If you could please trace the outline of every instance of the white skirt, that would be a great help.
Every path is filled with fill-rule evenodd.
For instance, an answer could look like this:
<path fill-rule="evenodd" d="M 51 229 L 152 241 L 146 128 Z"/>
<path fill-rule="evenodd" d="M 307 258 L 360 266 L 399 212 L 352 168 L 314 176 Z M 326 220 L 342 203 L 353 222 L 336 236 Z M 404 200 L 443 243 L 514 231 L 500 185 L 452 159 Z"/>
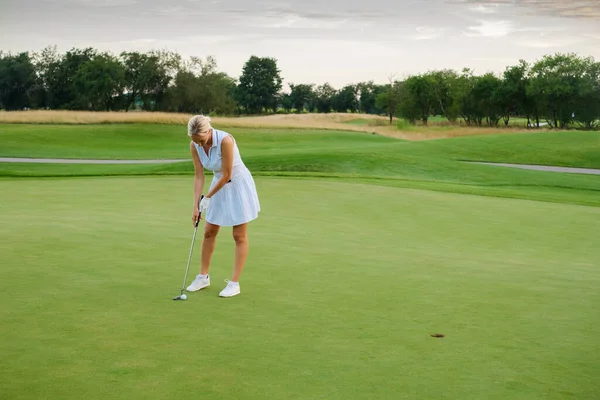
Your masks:
<path fill-rule="evenodd" d="M 211 199 L 210 205 L 206 213 L 205 220 L 213 225 L 224 226 L 237 226 L 251 221 L 257 218 L 260 211 L 260 205 L 254 180 L 250 172 L 245 165 L 235 166 L 232 175 L 231 181 L 225 184 Z M 217 182 L 221 176 L 221 172 L 215 172 L 209 191 Z"/>

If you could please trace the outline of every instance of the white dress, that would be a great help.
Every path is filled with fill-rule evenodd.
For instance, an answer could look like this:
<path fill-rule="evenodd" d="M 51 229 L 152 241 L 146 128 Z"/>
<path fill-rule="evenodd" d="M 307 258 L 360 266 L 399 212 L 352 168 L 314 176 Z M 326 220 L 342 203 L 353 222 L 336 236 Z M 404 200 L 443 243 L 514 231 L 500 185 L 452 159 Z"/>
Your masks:
<path fill-rule="evenodd" d="M 211 199 L 210 206 L 206 212 L 205 219 L 209 223 L 220 226 L 235 226 L 249 222 L 257 218 L 260 210 L 260 205 L 254 180 L 249 170 L 244 164 L 234 138 L 234 156 L 231 180 L 223 186 Z M 213 128 L 212 139 L 212 145 L 207 154 L 202 146 L 194 143 L 204 169 L 211 170 L 214 174 L 209 191 L 222 176 L 222 156 L 221 145 L 222 139 L 231 134 Z"/>

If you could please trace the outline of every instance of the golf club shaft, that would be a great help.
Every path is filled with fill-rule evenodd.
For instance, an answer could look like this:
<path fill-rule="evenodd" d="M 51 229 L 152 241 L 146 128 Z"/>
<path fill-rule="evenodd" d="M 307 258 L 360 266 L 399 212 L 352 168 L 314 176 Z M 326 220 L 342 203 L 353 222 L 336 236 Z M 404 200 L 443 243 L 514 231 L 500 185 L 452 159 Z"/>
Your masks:
<path fill-rule="evenodd" d="M 187 280 L 187 277 L 192 254 L 197 230 L 197 225 L 195 226 L 193 237 L 187 264 L 186 271 L 183 282 L 181 291 L 183 292 L 184 288 L 185 288 L 185 284 Z"/>
<path fill-rule="evenodd" d="M 195 226 L 191 245 L 187 263 L 186 270 L 186 271 L 183 282 L 181 292 L 182 293 L 185 288 L 185 284 L 187 280 L 187 277 L 192 254 L 196 236 L 198 225 L 201 218 L 201 212 L 199 212 L 198 217 L 195 223 Z M 200 200 L 205 196 L 201 195 Z"/>

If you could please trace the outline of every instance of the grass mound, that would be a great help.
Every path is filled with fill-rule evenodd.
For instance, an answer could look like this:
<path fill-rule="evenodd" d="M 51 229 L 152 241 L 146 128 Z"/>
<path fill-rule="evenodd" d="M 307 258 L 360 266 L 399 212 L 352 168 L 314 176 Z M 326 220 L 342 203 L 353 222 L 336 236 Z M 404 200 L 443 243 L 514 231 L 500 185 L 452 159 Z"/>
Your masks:
<path fill-rule="evenodd" d="M 434 155 L 434 154 L 456 160 L 499 162 L 587 168 L 600 168 L 600 132 L 592 132 L 578 131 L 576 132 L 564 132 L 522 133 L 498 135 L 474 136 L 410 144 L 414 154 Z"/>
<path fill-rule="evenodd" d="M 245 162 L 255 175 L 338 178 L 389 185 L 555 201 L 564 201 L 590 205 L 600 205 L 600 177 L 507 169 L 489 166 L 469 164 L 461 161 L 490 161 L 600 168 L 600 134 L 592 132 L 538 133 L 469 137 L 417 142 L 405 141 L 377 135 L 346 131 L 232 128 L 228 129 L 235 137 Z M 189 159 L 188 138 L 181 126 L 140 124 L 118 125 L 70 126 L 0 125 L 3 144 L 2 156 L 25 157 L 116 159 Z M 192 174 L 191 160 L 174 164 L 134 165 L 90 165 L 16 164 L 0 163 L 0 176 L 52 176 Z"/>
<path fill-rule="evenodd" d="M 211 119 L 216 126 L 228 129 L 239 128 L 262 129 L 341 130 L 368 133 L 375 133 L 391 137 L 417 141 L 431 139 L 493 134 L 515 131 L 526 131 L 521 124 L 509 128 L 467 127 L 462 124 L 451 124 L 433 121 L 431 126 L 413 126 L 395 118 L 391 126 L 387 117 L 367 114 L 331 113 L 309 113 L 305 114 L 282 114 L 261 116 L 222 117 L 216 116 Z M 149 112 L 110 112 L 58 111 L 34 110 L 36 111 L 22 111 L 0 112 L 0 124 L 75 125 L 124 124 L 176 125 L 184 128 L 192 114 Z"/>

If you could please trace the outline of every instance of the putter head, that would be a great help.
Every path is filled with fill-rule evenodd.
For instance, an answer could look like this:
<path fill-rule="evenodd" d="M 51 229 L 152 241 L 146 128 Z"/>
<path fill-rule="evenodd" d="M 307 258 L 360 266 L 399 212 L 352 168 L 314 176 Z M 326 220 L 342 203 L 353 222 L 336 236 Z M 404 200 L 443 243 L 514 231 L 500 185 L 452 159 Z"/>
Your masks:
<path fill-rule="evenodd" d="M 173 298 L 173 300 L 183 300 L 187 299 L 187 296 L 185 294 L 181 293 L 180 295 Z"/>

